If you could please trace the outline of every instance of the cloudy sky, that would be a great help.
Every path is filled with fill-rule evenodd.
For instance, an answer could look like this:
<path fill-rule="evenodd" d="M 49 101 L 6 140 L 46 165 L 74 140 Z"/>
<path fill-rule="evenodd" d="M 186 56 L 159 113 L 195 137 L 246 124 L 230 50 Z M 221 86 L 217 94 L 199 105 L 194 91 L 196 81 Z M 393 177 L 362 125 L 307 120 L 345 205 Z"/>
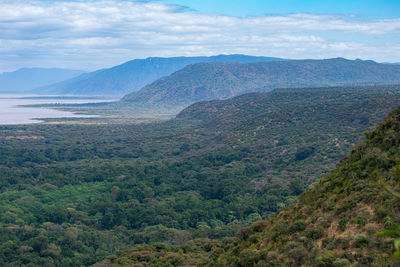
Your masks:
<path fill-rule="evenodd" d="M 335 0 L 301 0 L 163 0 L 155 1 L 111 0 L 70 1 L 62 0 L 0 0 L 0 72 L 13 70 L 23 67 L 59 67 L 89 70 L 113 66 L 135 58 L 143 58 L 153 56 L 186 56 L 228 54 L 236 53 L 289 58 L 323 58 L 338 57 L 370 59 L 382 62 L 400 62 L 400 0 L 355 0 L 351 1 Z"/>

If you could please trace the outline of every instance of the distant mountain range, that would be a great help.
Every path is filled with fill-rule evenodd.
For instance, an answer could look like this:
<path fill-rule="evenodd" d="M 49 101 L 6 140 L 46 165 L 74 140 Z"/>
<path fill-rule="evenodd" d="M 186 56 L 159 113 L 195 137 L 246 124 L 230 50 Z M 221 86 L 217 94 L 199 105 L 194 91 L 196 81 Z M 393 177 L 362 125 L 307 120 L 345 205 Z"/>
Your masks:
<path fill-rule="evenodd" d="M 290 87 L 310 87 L 364 85 L 393 84 L 400 83 L 400 66 L 396 65 L 380 64 L 372 61 L 348 60 L 340 58 L 321 60 L 302 60 L 247 63 L 201 63 L 189 65 L 167 77 L 162 78 L 146 86 L 139 91 L 126 95 L 120 102 L 125 105 L 144 106 L 158 105 L 175 106 L 179 105 L 183 106 L 200 101 L 214 99 L 225 99 L 245 93 L 258 91 L 263 92 L 269 91 L 275 88 Z"/>
<path fill-rule="evenodd" d="M 34 91 L 38 93 L 90 95 L 124 95 L 128 93 L 136 91 L 162 77 L 167 76 L 181 69 L 190 64 L 205 62 L 237 62 L 246 63 L 253 62 L 282 61 L 286 59 L 267 57 L 260 57 L 241 55 L 221 55 L 209 57 L 180 57 L 164 58 L 156 57 L 144 59 L 136 59 L 114 67 L 95 71 L 96 72 L 86 73 L 77 77 L 57 83 L 37 88 Z"/>
<path fill-rule="evenodd" d="M 0 75 L 0 93 L 13 93 L 28 92 L 38 87 L 53 83 L 59 82 L 74 77 L 85 72 L 78 70 L 63 69 L 56 68 L 23 68 L 16 71 L 10 72 L 5 72 Z"/>

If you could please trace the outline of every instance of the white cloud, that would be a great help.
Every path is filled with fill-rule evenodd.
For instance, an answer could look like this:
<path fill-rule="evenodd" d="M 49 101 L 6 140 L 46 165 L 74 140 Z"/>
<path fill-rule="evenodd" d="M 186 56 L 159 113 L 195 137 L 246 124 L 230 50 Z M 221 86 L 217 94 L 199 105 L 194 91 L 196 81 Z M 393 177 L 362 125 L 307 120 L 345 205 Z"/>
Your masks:
<path fill-rule="evenodd" d="M 134 58 L 142 58 L 150 56 L 209 55 L 224 53 L 240 53 L 291 58 L 317 58 L 341 56 L 352 58 L 369 58 L 381 61 L 400 61 L 399 45 L 400 37 L 400 19 L 364 21 L 353 18 L 330 15 L 295 14 L 245 18 L 217 15 L 202 14 L 163 4 L 112 0 L 83 2 L 51 1 L 46 2 L 23 0 L 1 0 L 0 8 L 0 71 L 13 69 L 24 66 L 54 66 L 93 69 L 113 65 Z"/>

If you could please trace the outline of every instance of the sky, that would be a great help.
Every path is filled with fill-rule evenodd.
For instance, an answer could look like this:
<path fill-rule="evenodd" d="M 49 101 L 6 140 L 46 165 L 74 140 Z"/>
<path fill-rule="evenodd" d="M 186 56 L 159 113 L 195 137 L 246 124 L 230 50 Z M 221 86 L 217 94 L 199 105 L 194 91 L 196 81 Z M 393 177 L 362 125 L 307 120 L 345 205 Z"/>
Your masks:
<path fill-rule="evenodd" d="M 400 0 L 334 0 L 302 0 L 163 0 L 145 1 L 123 0 L 89 0 L 85 1 L 49 0 L 0 0 L 0 72 L 11 71 L 24 67 L 56 67 L 78 69 L 87 71 L 113 66 L 135 58 L 183 56 L 208 56 L 220 54 L 242 54 L 288 58 L 294 59 L 311 58 L 316 59 L 338 57 L 368 59 L 380 62 L 400 62 Z"/>

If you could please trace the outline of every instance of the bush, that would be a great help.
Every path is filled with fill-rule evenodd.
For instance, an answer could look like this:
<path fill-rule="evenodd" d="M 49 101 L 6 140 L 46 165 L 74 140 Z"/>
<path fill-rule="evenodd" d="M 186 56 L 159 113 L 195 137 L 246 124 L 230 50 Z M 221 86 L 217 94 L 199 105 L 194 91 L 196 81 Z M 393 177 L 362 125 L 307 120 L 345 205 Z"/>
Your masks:
<path fill-rule="evenodd" d="M 363 235 L 357 235 L 355 238 L 355 240 L 353 244 L 354 246 L 359 248 L 362 247 L 366 247 L 370 242 L 370 238 L 367 237 Z"/>
<path fill-rule="evenodd" d="M 306 224 L 304 221 L 298 221 L 294 222 L 294 223 L 290 225 L 289 229 L 289 233 L 291 233 L 291 234 L 296 232 L 303 231 L 305 230 L 307 225 Z"/>
<path fill-rule="evenodd" d="M 264 230 L 268 224 L 266 221 L 256 221 L 258 222 L 254 222 L 251 226 L 252 227 L 250 227 L 253 232 L 260 232 L 264 231 Z"/>
<path fill-rule="evenodd" d="M 294 260 L 295 264 L 299 266 L 300 265 L 304 264 L 305 259 L 308 254 L 308 252 L 301 243 L 298 243 L 298 245 L 288 251 L 288 256 L 292 259 Z"/>
<path fill-rule="evenodd" d="M 333 264 L 331 265 L 334 267 L 348 267 L 350 266 L 350 262 L 346 259 L 341 258 L 339 259 L 334 260 Z"/>
<path fill-rule="evenodd" d="M 366 222 L 365 218 L 361 216 L 359 216 L 355 218 L 354 221 L 355 223 L 361 226 L 365 226 Z"/>
<path fill-rule="evenodd" d="M 387 230 L 392 229 L 396 224 L 392 218 L 390 217 L 385 217 L 384 220 L 384 228 Z"/>
<path fill-rule="evenodd" d="M 347 218 L 343 218 L 343 219 L 339 221 L 338 225 L 338 229 L 341 231 L 345 231 L 347 223 L 348 223 L 349 219 Z"/>
<path fill-rule="evenodd" d="M 349 267 L 350 265 L 350 264 L 349 260 L 342 258 L 336 258 L 331 252 L 327 252 L 327 253 L 318 257 L 316 261 L 317 261 L 317 266 L 320 267 Z"/>
<path fill-rule="evenodd" d="M 252 232 L 250 228 L 251 227 L 243 227 L 245 228 L 241 228 L 236 234 L 237 237 L 242 240 L 247 240 L 247 239 L 251 233 Z"/>
<path fill-rule="evenodd" d="M 258 256 L 258 254 L 255 250 L 251 249 L 244 249 L 241 253 L 240 251 L 239 257 L 241 266 L 254 266 Z"/>
<path fill-rule="evenodd" d="M 331 252 L 328 252 L 324 254 L 318 257 L 317 256 L 316 262 L 317 266 L 320 267 L 329 267 L 333 266 L 333 262 L 337 259 L 336 258 Z"/>
<path fill-rule="evenodd" d="M 319 228 L 315 229 L 311 229 L 305 232 L 305 236 L 308 238 L 315 240 L 321 238 L 323 235 L 323 230 Z"/>
<path fill-rule="evenodd" d="M 281 235 L 286 234 L 288 233 L 288 229 L 287 224 L 277 223 L 271 229 L 272 236 L 271 236 L 273 240 L 277 240 Z"/>

